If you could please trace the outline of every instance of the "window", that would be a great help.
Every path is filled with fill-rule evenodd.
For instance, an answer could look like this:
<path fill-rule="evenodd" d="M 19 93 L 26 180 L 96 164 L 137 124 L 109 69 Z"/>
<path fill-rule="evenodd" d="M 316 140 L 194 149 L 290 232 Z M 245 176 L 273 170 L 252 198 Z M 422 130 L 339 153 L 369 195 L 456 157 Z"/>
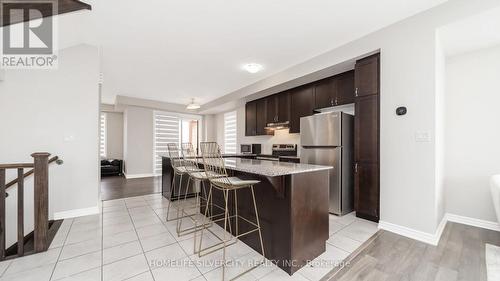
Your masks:
<path fill-rule="evenodd" d="M 154 173 L 157 175 L 161 175 L 162 169 L 162 156 L 166 156 L 168 152 L 167 147 L 167 143 L 175 143 L 180 147 L 182 143 L 186 143 L 189 142 L 193 144 L 193 148 L 197 151 L 199 140 L 198 136 L 199 132 L 199 125 L 201 122 L 201 116 L 179 114 L 157 111 L 154 112 L 154 164 Z"/>
<path fill-rule="evenodd" d="M 236 140 L 237 132 L 237 123 L 236 111 L 232 111 L 224 114 L 224 153 L 229 154 L 235 154 L 237 150 L 237 144 Z"/>
<path fill-rule="evenodd" d="M 106 157 L 106 113 L 101 113 L 100 116 L 100 156 L 102 157 Z"/>
<path fill-rule="evenodd" d="M 154 119 L 154 174 L 161 174 L 162 166 L 162 156 L 167 155 L 167 143 L 180 143 L 180 121 L 179 117 L 163 112 L 155 112 Z"/>

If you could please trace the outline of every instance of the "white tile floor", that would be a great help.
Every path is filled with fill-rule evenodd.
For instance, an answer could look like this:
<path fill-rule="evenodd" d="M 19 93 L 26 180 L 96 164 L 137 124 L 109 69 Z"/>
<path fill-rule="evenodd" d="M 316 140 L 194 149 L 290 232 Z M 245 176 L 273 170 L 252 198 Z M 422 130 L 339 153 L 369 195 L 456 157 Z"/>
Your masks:
<path fill-rule="evenodd" d="M 176 222 L 165 222 L 166 210 L 169 202 L 159 194 L 150 195 L 109 201 L 103 201 L 102 214 L 65 220 L 47 252 L 7 261 L 0 262 L 0 281 L 32 280 L 37 281 L 59 280 L 63 281 L 126 280 L 130 281 L 189 280 L 221 280 L 221 251 L 201 258 L 193 254 L 193 235 L 178 237 L 175 230 Z M 326 252 L 292 276 L 273 265 L 263 265 L 238 280 L 319 280 L 333 268 L 335 264 L 341 261 L 377 231 L 377 224 L 357 218 L 352 213 L 342 217 L 330 215 L 330 236 L 326 245 Z M 248 268 L 248 261 L 257 260 L 262 256 L 241 242 L 229 247 L 227 256 L 236 265 L 227 269 L 228 278 L 234 276 Z M 208 233 L 204 237 L 204 243 L 215 243 L 215 238 Z M 219 233 L 224 230 L 214 226 Z"/>

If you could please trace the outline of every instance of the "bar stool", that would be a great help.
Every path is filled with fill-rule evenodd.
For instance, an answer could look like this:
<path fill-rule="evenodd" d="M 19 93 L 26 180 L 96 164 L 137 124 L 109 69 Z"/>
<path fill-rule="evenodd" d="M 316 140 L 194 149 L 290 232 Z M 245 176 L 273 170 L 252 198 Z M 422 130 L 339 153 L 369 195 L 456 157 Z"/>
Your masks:
<path fill-rule="evenodd" d="M 179 219 L 180 206 L 183 202 L 179 200 L 181 198 L 182 182 L 183 176 L 187 174 L 187 170 L 184 163 L 181 153 L 177 144 L 175 143 L 167 143 L 167 149 L 171 164 L 174 172 L 171 187 L 170 200 L 169 204 L 167 208 L 166 222 L 174 221 Z M 170 209 L 173 204 L 177 210 L 177 216 L 170 218 Z M 178 192 L 175 194 L 177 185 L 176 176 L 179 180 Z M 186 190 L 189 186 L 189 182 L 186 188 Z"/>
<path fill-rule="evenodd" d="M 178 208 L 179 213 L 178 215 L 179 219 L 177 221 L 177 235 L 181 236 L 193 233 L 205 225 L 198 225 L 198 220 L 196 217 L 199 215 L 200 209 L 208 203 L 207 189 L 205 183 L 208 179 L 205 170 L 201 168 L 198 161 L 199 157 L 194 150 L 192 143 L 181 143 L 182 150 L 183 164 L 189 177 L 188 180 L 184 195 L 184 202 L 187 202 L 188 198 L 189 185 L 191 181 L 196 184 L 198 182 L 201 186 L 201 190 L 195 192 L 195 200 L 194 204 L 185 204 L 185 203 Z M 194 224 L 194 226 L 182 229 L 182 223 L 184 218 L 190 218 Z M 197 253 L 196 248 L 196 244 L 195 242 L 194 253 Z M 207 226 L 211 226 L 212 222 L 209 222 Z M 193 214 L 190 210 L 196 210 Z M 201 204 L 203 200 L 204 204 Z"/>
<path fill-rule="evenodd" d="M 254 185 L 261 181 L 255 180 L 243 180 L 236 177 L 230 177 L 227 172 L 218 144 L 214 142 L 202 142 L 200 145 L 205 170 L 210 183 L 208 198 L 209 204 L 213 204 L 212 192 L 214 188 L 223 192 L 224 198 L 224 217 L 216 219 L 214 215 L 208 215 L 208 203 L 205 209 L 205 216 L 203 220 L 203 224 L 198 252 L 199 257 L 201 257 L 222 249 L 223 253 L 223 267 L 222 280 L 225 280 L 226 258 L 226 248 L 236 243 L 239 238 L 255 232 L 258 232 L 263 260 L 249 269 L 237 275 L 232 280 L 238 278 L 256 268 L 260 265 L 265 262 L 265 254 L 263 244 L 260 222 L 254 192 Z M 246 188 L 250 188 L 256 218 L 255 222 L 238 215 L 238 202 L 237 191 Z M 224 233 L 222 238 L 211 231 L 221 242 L 215 244 L 204 248 L 202 246 L 203 232 L 208 229 L 205 222 L 208 219 L 214 222 L 224 221 Z M 244 221 L 255 228 L 243 233 L 239 234 L 239 220 Z M 229 192 L 234 192 L 234 206 L 235 214 L 230 216 L 228 202 L 229 196 Z M 229 229 L 232 235 L 231 224 L 232 217 L 235 221 L 235 233 L 227 239 L 228 221 L 229 223 Z"/>

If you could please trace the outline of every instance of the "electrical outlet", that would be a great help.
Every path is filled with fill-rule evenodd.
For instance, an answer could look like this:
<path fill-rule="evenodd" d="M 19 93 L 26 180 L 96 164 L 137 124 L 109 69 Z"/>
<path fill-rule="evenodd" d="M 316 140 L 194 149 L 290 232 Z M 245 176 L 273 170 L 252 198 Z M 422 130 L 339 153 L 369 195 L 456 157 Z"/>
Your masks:
<path fill-rule="evenodd" d="M 431 135 L 429 131 L 416 131 L 415 134 L 415 141 L 418 142 L 431 142 Z"/>

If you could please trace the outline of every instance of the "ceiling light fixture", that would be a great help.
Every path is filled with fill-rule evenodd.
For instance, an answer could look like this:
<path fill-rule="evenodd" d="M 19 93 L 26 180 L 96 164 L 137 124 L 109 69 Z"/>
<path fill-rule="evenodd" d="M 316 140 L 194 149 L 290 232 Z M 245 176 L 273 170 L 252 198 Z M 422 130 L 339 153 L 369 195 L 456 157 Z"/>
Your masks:
<path fill-rule="evenodd" d="M 263 68 L 264 67 L 260 64 L 254 63 L 250 63 L 243 65 L 243 67 L 242 68 L 248 72 L 253 74 L 258 72 L 262 70 Z"/>
<path fill-rule="evenodd" d="M 199 104 L 195 103 L 194 98 L 192 98 L 191 103 L 186 106 L 187 110 L 192 110 L 199 109 L 201 106 Z"/>

